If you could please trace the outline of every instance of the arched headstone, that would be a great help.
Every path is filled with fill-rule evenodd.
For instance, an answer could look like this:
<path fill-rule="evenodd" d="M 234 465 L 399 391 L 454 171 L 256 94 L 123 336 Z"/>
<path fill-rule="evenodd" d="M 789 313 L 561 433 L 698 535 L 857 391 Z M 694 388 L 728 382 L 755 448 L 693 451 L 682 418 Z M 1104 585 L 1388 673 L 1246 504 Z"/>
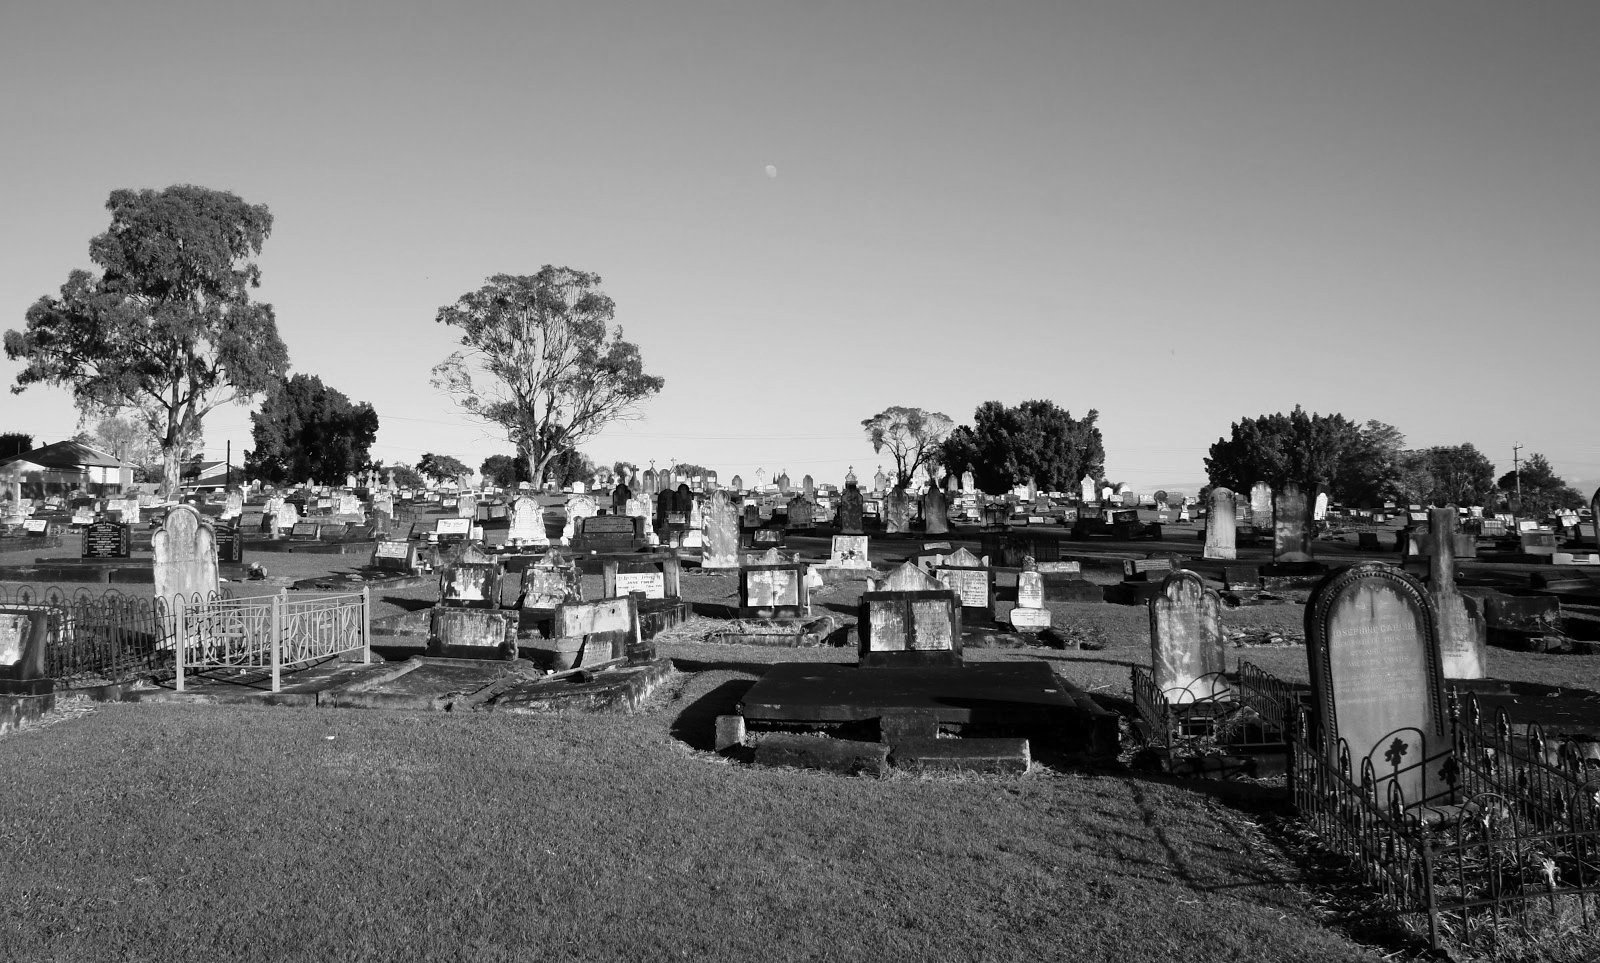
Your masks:
<path fill-rule="evenodd" d="M 571 544 L 579 529 L 579 519 L 594 517 L 598 512 L 598 507 L 594 498 L 586 493 L 577 493 L 568 497 L 566 504 L 566 520 L 562 535 L 563 544 Z"/>
<path fill-rule="evenodd" d="M 839 498 L 836 520 L 836 526 L 840 534 L 863 534 L 864 496 L 852 478 L 847 483 Z"/>
<path fill-rule="evenodd" d="M 1180 570 L 1171 573 L 1162 582 L 1160 592 L 1149 600 L 1153 680 L 1169 703 L 1186 703 L 1213 698 L 1227 686 L 1221 675 L 1226 671 L 1225 648 L 1221 625 L 1221 603 L 1217 593 L 1209 589 L 1202 578 L 1192 571 Z"/>
<path fill-rule="evenodd" d="M 205 598 L 218 589 L 217 541 L 212 527 L 192 506 L 180 505 L 172 508 L 152 535 L 154 591 L 156 597 L 170 601 L 180 594 L 187 600 L 197 596 Z"/>
<path fill-rule="evenodd" d="M 1273 489 L 1265 482 L 1257 482 L 1251 489 L 1249 505 L 1251 513 L 1251 523 L 1257 528 L 1270 531 L 1273 526 Z"/>
<path fill-rule="evenodd" d="M 940 535 L 949 533 L 949 502 L 944 494 L 939 491 L 936 484 L 931 482 L 922 499 L 922 512 L 925 524 L 924 533 L 928 535 Z"/>
<path fill-rule="evenodd" d="M 1435 799 L 1449 789 L 1451 742 L 1447 726 L 1438 632 L 1434 607 L 1423 587 L 1399 570 L 1380 563 L 1363 563 L 1329 576 L 1314 589 L 1306 609 L 1307 654 L 1325 758 L 1337 766 L 1341 741 L 1348 745 L 1351 777 L 1360 783 L 1365 762 L 1371 764 L 1377 801 L 1387 807 L 1390 785 L 1399 789 L 1407 806 Z"/>
<path fill-rule="evenodd" d="M 1289 483 L 1273 494 L 1274 561 L 1280 563 L 1300 563 L 1313 561 L 1311 532 L 1308 520 L 1307 499 L 1296 484 Z"/>
<path fill-rule="evenodd" d="M 703 510 L 704 540 L 702 552 L 702 568 L 707 570 L 726 569 L 737 569 L 739 565 L 739 519 L 737 509 L 727 492 L 717 491 L 710 495 Z"/>

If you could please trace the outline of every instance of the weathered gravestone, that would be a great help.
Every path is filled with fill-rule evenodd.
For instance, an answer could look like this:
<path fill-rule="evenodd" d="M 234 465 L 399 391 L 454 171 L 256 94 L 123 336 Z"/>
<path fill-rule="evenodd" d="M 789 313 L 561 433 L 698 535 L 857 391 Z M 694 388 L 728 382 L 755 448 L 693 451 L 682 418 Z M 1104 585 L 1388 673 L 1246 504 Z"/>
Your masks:
<path fill-rule="evenodd" d="M 1080 503 L 1085 504 L 1090 504 L 1096 502 L 1096 486 L 1095 481 L 1091 476 L 1085 475 L 1080 481 Z M 971 485 L 965 485 L 966 490 L 972 490 Z"/>
<path fill-rule="evenodd" d="M 760 564 L 741 566 L 740 616 L 746 618 L 805 618 L 810 616 L 809 590 L 806 579 L 806 569 L 803 563 L 782 563 L 777 556 L 777 550 L 767 551 Z"/>
<path fill-rule="evenodd" d="M 1043 577 L 1038 570 L 1026 570 L 1018 574 L 1017 600 L 1008 618 L 1012 626 L 1018 632 L 1035 633 L 1051 627 L 1051 612 L 1044 606 L 1044 594 Z"/>
<path fill-rule="evenodd" d="M 53 690 L 53 681 L 46 677 L 50 611 L 43 606 L 21 606 L 17 607 L 0 607 L 0 694 L 17 695 L 46 695 Z"/>
<path fill-rule="evenodd" d="M 506 538 L 506 543 L 515 547 L 526 546 L 538 547 L 548 545 L 548 537 L 546 532 L 543 506 L 536 498 L 526 495 L 520 495 L 513 500 L 509 517 L 509 526 Z"/>
<path fill-rule="evenodd" d="M 1210 494 L 1209 507 L 1206 522 L 1203 557 L 1207 559 L 1232 560 L 1237 558 L 1236 538 L 1237 508 L 1234 493 L 1227 488 L 1217 487 Z"/>
<path fill-rule="evenodd" d="M 871 569 L 871 564 L 868 554 L 869 546 L 869 537 L 864 535 L 839 535 L 832 537 L 831 552 L 828 568 Z"/>
<path fill-rule="evenodd" d="M 787 506 L 787 517 L 786 528 L 791 531 L 810 531 L 814 529 L 814 505 L 809 496 L 802 494 L 789 500 Z"/>
<path fill-rule="evenodd" d="M 950 530 L 949 519 L 949 503 L 945 494 L 941 493 L 935 484 L 931 483 L 922 499 L 922 511 L 925 524 L 924 533 L 928 535 L 948 534 Z"/>
<path fill-rule="evenodd" d="M 377 542 L 369 562 L 370 567 L 380 571 L 410 574 L 420 569 L 415 543 L 408 540 L 392 539 L 382 539 Z"/>
<path fill-rule="evenodd" d="M 1429 553 L 1429 575 L 1428 592 L 1434 604 L 1438 626 L 1442 675 L 1448 679 L 1481 679 L 1486 677 L 1487 627 L 1477 599 L 1465 597 L 1458 589 L 1455 580 L 1455 553 L 1457 513 L 1453 506 L 1429 510 L 1430 535 L 1425 546 Z"/>
<path fill-rule="evenodd" d="M 197 597 L 205 600 L 218 589 L 217 545 L 214 530 L 192 506 L 180 505 L 171 509 L 152 535 L 154 590 L 155 597 L 169 601 L 178 595 L 189 601 Z"/>
<path fill-rule="evenodd" d="M 642 529 L 642 521 L 630 515 L 622 514 L 587 517 L 581 520 L 578 533 L 572 543 L 575 551 L 589 553 L 623 553 L 635 551 L 645 545 Z"/>
<path fill-rule="evenodd" d="M 802 493 L 807 496 L 813 496 L 815 493 L 815 485 L 813 477 L 807 473 L 802 480 Z M 1600 492 L 1597 492 L 1597 497 L 1600 497 Z"/>
<path fill-rule="evenodd" d="M 299 510 L 294 502 L 283 501 L 276 515 L 275 525 L 278 532 L 292 531 L 300 521 Z"/>
<path fill-rule="evenodd" d="M 224 506 L 221 514 L 221 518 L 234 518 L 242 515 L 244 500 L 242 491 L 231 490 L 226 493 Z"/>
<path fill-rule="evenodd" d="M 946 556 L 934 570 L 934 574 L 944 586 L 953 591 L 963 608 L 989 610 L 993 600 L 993 571 L 988 567 L 989 559 L 975 557 L 966 548 L 959 548 L 951 556 Z"/>
<path fill-rule="evenodd" d="M 581 574 L 575 562 L 568 560 L 557 554 L 552 554 L 523 570 L 520 588 L 520 608 L 526 610 L 553 609 L 564 602 L 582 599 Z"/>
<path fill-rule="evenodd" d="M 649 601 L 681 597 L 681 562 L 674 556 L 664 558 L 656 556 L 637 559 L 606 559 L 602 568 L 604 597 L 617 597 L 637 593 Z"/>
<path fill-rule="evenodd" d="M 1151 638 L 1152 676 L 1156 686 L 1169 703 L 1189 703 L 1213 698 L 1228 689 L 1222 674 L 1226 671 L 1225 649 L 1220 617 L 1221 603 L 1217 593 L 1208 589 L 1202 577 L 1191 571 L 1178 569 L 1162 580 L 1160 592 L 1149 600 Z"/>
<path fill-rule="evenodd" d="M 477 511 L 477 499 L 470 494 L 465 494 L 458 497 L 456 504 L 456 514 L 457 518 L 475 519 Z"/>
<path fill-rule="evenodd" d="M 1312 533 L 1308 522 L 1307 499 L 1298 486 L 1291 483 L 1285 485 L 1273 495 L 1274 561 L 1278 563 L 1301 563 L 1313 561 L 1312 546 Z"/>
<path fill-rule="evenodd" d="M 892 535 L 909 533 L 910 529 L 911 504 L 909 495 L 905 489 L 898 486 L 886 496 L 884 514 L 885 534 Z"/>
<path fill-rule="evenodd" d="M 739 520 L 735 506 L 727 492 L 718 490 L 707 499 L 703 515 L 703 526 L 702 569 L 713 570 L 732 570 L 738 568 L 739 535 L 740 529 Z"/>
<path fill-rule="evenodd" d="M 552 640 L 556 642 L 554 668 L 559 670 L 571 667 L 593 669 L 620 664 L 626 661 L 646 661 L 653 656 L 653 646 L 643 641 L 637 601 L 631 596 L 585 602 L 567 602 L 556 608 L 553 619 Z M 570 659 L 570 665 L 561 664 Z"/>
<path fill-rule="evenodd" d="M 362 515 L 361 502 L 353 492 L 341 492 L 336 496 L 334 509 L 336 514 L 343 515 Z"/>
<path fill-rule="evenodd" d="M 469 546 L 455 559 L 441 569 L 439 582 L 440 604 L 449 607 L 495 609 L 499 608 L 503 573 L 500 562 L 485 555 L 475 547 Z"/>
<path fill-rule="evenodd" d="M 860 598 L 857 624 L 858 642 L 858 661 L 861 666 L 882 667 L 961 664 L 961 604 L 952 591 L 944 589 L 898 590 L 865 591 Z M 901 580 L 912 578 L 909 573 L 901 573 Z"/>
<path fill-rule="evenodd" d="M 1451 747 L 1447 725 L 1437 623 L 1432 603 L 1423 587 L 1401 571 L 1380 563 L 1361 563 L 1329 576 L 1314 589 L 1305 613 L 1308 661 L 1324 757 L 1337 767 L 1341 743 L 1348 746 L 1351 778 L 1360 783 L 1367 764 L 1379 804 L 1388 806 L 1390 787 L 1402 794 L 1405 806 L 1438 800 L 1450 791 Z"/>
<path fill-rule="evenodd" d="M 1257 482 L 1251 489 L 1249 506 L 1251 514 L 1251 522 L 1255 527 L 1264 531 L 1272 531 L 1273 523 L 1273 488 L 1265 482 Z"/>
<path fill-rule="evenodd" d="M 847 482 L 844 490 L 840 495 L 835 526 L 841 534 L 858 535 L 864 533 L 864 497 L 858 486 L 852 480 Z"/>
<path fill-rule="evenodd" d="M 598 506 L 594 498 L 587 494 L 577 493 L 568 497 L 565 507 L 566 519 L 562 537 L 563 543 L 571 545 L 580 530 L 581 524 L 580 520 L 597 516 Z"/>
<path fill-rule="evenodd" d="M 625 483 L 618 483 L 611 493 L 611 506 L 613 514 L 624 515 L 632 514 L 629 509 L 633 493 Z"/>

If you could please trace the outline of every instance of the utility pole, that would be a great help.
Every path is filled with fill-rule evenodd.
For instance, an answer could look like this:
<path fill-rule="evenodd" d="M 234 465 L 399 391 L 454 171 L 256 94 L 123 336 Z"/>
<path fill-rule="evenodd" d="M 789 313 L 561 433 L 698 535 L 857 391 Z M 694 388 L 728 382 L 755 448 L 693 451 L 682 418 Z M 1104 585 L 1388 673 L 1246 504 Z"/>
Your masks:
<path fill-rule="evenodd" d="M 1520 461 L 1519 456 L 1521 444 L 1514 444 L 1513 449 L 1513 453 L 1514 473 L 1517 499 L 1520 507 L 1522 496 L 1520 481 Z"/>

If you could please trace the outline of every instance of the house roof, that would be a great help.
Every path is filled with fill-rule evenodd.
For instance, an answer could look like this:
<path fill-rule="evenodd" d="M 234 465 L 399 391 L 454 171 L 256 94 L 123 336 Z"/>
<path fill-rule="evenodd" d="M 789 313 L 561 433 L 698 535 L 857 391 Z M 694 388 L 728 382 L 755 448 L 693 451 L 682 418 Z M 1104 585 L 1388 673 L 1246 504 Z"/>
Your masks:
<path fill-rule="evenodd" d="M 47 469 L 68 470 L 92 467 L 119 468 L 124 467 L 122 462 L 108 453 L 76 441 L 62 441 L 0 460 L 0 467 L 16 462 L 25 461 Z"/>

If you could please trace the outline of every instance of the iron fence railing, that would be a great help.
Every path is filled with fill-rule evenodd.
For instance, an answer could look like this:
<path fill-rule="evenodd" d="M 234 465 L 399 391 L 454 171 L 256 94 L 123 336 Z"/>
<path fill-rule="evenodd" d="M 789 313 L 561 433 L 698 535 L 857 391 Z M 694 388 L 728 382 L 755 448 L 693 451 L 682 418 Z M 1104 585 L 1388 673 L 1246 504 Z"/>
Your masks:
<path fill-rule="evenodd" d="M 172 623 L 177 650 L 175 688 L 183 692 L 189 675 L 224 670 L 259 670 L 269 674 L 271 691 L 281 691 L 283 671 L 359 652 L 361 662 L 370 662 L 370 593 L 365 587 L 362 592 L 291 601 L 282 593 L 262 598 L 209 600 L 176 599 Z"/>

